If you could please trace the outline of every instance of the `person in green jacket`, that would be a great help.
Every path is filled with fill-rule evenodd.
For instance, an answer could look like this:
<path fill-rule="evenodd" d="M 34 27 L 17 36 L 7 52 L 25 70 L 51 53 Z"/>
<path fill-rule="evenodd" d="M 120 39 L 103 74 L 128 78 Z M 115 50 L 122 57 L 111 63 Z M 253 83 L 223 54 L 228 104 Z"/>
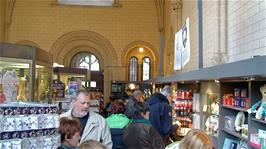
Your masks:
<path fill-rule="evenodd" d="M 125 106 L 122 100 L 115 100 L 112 104 L 110 108 L 111 115 L 110 116 L 106 118 L 107 124 L 109 126 L 113 143 L 113 145 L 112 149 L 123 149 L 124 144 L 123 143 L 123 132 L 124 128 L 132 121 L 124 114 L 125 108 Z"/>

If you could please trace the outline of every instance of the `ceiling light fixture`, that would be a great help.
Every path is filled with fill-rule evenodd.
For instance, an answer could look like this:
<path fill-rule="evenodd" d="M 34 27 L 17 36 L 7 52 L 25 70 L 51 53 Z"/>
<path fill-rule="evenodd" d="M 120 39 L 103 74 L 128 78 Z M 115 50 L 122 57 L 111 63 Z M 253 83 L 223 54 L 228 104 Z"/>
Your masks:
<path fill-rule="evenodd" d="M 143 52 L 144 49 L 141 47 L 139 48 L 139 52 Z"/>

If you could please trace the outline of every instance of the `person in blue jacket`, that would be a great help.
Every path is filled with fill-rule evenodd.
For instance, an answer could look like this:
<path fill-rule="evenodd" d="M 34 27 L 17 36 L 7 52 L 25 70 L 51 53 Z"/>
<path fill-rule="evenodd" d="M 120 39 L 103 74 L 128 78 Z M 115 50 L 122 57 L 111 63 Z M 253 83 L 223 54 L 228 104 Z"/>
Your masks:
<path fill-rule="evenodd" d="M 159 133 L 165 142 L 166 142 L 170 135 L 175 133 L 178 126 L 177 125 L 173 125 L 172 120 L 172 108 L 170 105 L 169 101 L 172 101 L 173 91 L 171 87 L 167 85 L 160 91 L 161 92 L 156 93 L 150 97 L 148 101 L 150 112 L 150 121 L 153 126 Z"/>
<path fill-rule="evenodd" d="M 131 121 L 124 113 L 125 109 L 125 106 L 122 100 L 115 100 L 112 104 L 111 108 L 110 106 L 110 111 L 112 114 L 107 118 L 106 119 L 108 126 L 109 126 L 112 138 L 113 145 L 112 149 L 122 149 L 124 148 L 123 139 L 123 132 L 124 130 L 128 125 Z"/>

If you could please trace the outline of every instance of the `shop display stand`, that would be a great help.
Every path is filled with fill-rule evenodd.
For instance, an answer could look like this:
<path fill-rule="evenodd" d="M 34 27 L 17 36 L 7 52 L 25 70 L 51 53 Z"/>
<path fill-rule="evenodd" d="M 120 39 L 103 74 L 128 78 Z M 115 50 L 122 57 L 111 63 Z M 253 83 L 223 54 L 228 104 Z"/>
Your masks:
<path fill-rule="evenodd" d="M 196 95 L 198 91 L 199 84 L 195 83 L 189 83 L 185 84 L 180 83 L 182 84 L 177 84 L 176 98 L 175 99 L 173 102 L 173 110 L 175 111 L 174 122 L 177 121 L 180 123 L 181 127 L 180 136 L 185 136 L 190 129 L 194 128 L 193 124 L 194 124 L 195 120 L 194 122 L 195 115 L 199 115 L 199 111 L 194 109 L 199 109 L 199 107 L 195 108 L 195 106 L 198 104 L 195 104 L 195 100 L 200 100 L 196 97 L 195 93 Z M 198 127 L 200 127 L 200 123 L 198 123 Z"/>
<path fill-rule="evenodd" d="M 208 81 L 208 82 L 201 83 L 201 107 L 202 111 L 201 116 L 202 117 L 201 120 L 203 123 L 201 127 L 201 128 L 205 130 L 206 132 L 212 140 L 214 146 L 217 147 L 218 145 L 218 137 L 219 111 L 219 99 L 220 99 L 218 91 L 219 89 L 219 84 L 216 84 L 218 83 Z"/>
<path fill-rule="evenodd" d="M 0 148 L 7 149 L 57 149 L 61 144 L 61 139 L 60 135 L 57 130 L 59 126 L 59 118 L 58 109 L 56 105 L 46 104 L 28 103 L 16 102 L 1 104 L 0 107 Z"/>
<path fill-rule="evenodd" d="M 12 98 L 12 101 L 16 101 L 16 99 L 23 101 L 47 103 L 51 103 L 51 93 L 52 75 L 53 57 L 50 53 L 36 47 L 20 45 L 16 44 L 8 43 L 0 43 L 0 69 L 3 68 L 3 76 L 5 71 L 11 71 L 15 70 L 17 77 L 19 77 L 21 82 L 18 83 L 19 90 L 18 91 L 18 98 Z M 0 74 L 1 76 L 1 71 Z"/>
<path fill-rule="evenodd" d="M 256 103 L 261 100 L 260 86 L 261 86 L 266 83 L 266 78 L 262 79 L 260 80 L 262 81 L 247 81 L 239 82 L 221 83 L 221 95 L 231 92 L 231 93 L 235 92 L 233 90 L 234 87 L 245 88 L 247 88 L 248 92 L 248 98 L 250 98 L 250 103 L 247 103 L 247 108 L 232 106 L 221 104 L 220 109 L 220 125 L 219 137 L 220 143 L 219 148 L 222 148 L 224 143 L 225 138 L 229 138 L 234 140 L 241 141 L 241 140 L 245 142 L 248 148 L 252 148 L 252 146 L 250 146 L 250 135 L 256 133 L 258 133 L 258 129 L 260 129 L 265 130 L 266 126 L 266 121 L 256 119 L 254 114 L 248 114 L 247 109 L 248 108 Z M 233 118 L 235 118 L 237 113 L 241 111 L 244 112 L 245 116 L 245 121 L 248 125 L 248 138 L 243 136 L 240 132 L 236 132 L 234 126 L 231 130 L 227 128 L 226 129 L 224 124 L 226 120 L 226 116 L 230 116 L 229 115 L 233 116 Z M 223 101 L 220 102 L 223 103 Z"/>
<path fill-rule="evenodd" d="M 259 101 L 261 101 L 262 96 L 261 95 L 260 91 L 260 87 L 265 84 L 266 84 L 266 77 L 260 81 L 255 81 L 250 83 L 250 91 L 251 105 L 253 105 Z M 249 117 L 249 140 L 251 139 L 250 136 L 252 134 L 256 134 L 258 133 L 258 129 L 266 130 L 266 121 L 264 120 L 260 120 L 255 118 L 255 114 L 250 114 Z M 254 148 L 251 146 L 251 142 L 249 142 L 249 143 L 250 148 Z"/>
<path fill-rule="evenodd" d="M 251 135 L 258 134 L 258 129 L 266 130 L 266 121 L 256 119 L 254 114 L 249 114 L 246 110 L 259 101 L 261 101 L 260 87 L 266 83 L 266 56 L 259 56 L 249 59 L 235 62 L 202 69 L 196 70 L 189 72 L 179 73 L 172 76 L 160 77 L 154 81 L 159 84 L 165 83 L 180 82 L 196 82 L 201 84 L 206 81 L 215 82 L 219 85 L 219 117 L 218 136 L 216 140 L 213 144 L 216 149 L 225 149 L 234 147 L 238 146 L 238 148 L 242 145 L 249 149 L 258 148 L 251 144 Z M 245 119 L 244 124 L 248 124 L 238 133 L 235 129 L 235 119 L 240 111 L 242 116 L 243 114 Z M 231 104 L 233 103 L 229 99 L 229 103 L 224 102 L 223 98 L 225 94 L 230 94 L 237 99 L 234 100 L 235 104 Z M 244 99 L 238 99 L 243 95 L 234 95 L 234 94 L 237 89 L 244 89 L 243 94 Z M 201 112 L 201 116 L 203 116 L 205 112 Z M 203 96 L 204 92 L 199 96 Z M 229 120 L 231 123 L 228 124 Z"/>
<path fill-rule="evenodd" d="M 246 107 L 242 107 L 241 108 L 240 103 L 234 104 L 236 103 L 235 99 L 237 98 L 234 94 L 235 89 L 249 90 L 249 88 L 250 82 L 244 81 L 238 81 L 232 82 L 232 80 L 229 81 L 231 82 L 221 82 L 220 103 L 220 108 L 219 115 L 220 113 L 219 125 L 220 123 L 219 130 L 219 139 L 220 143 L 219 144 L 219 148 L 223 148 L 224 146 L 224 142 L 225 138 L 231 139 L 237 141 L 238 143 L 241 139 L 242 140 L 247 143 L 248 143 L 248 138 L 243 136 L 241 133 L 236 131 L 235 128 L 235 121 L 236 117 L 239 112 L 244 112 L 245 118 L 245 124 L 249 124 L 248 117 L 247 109 L 250 107 L 248 102 Z M 229 101 L 226 104 L 224 95 L 232 94 L 233 96 L 230 100 L 230 104 Z"/>

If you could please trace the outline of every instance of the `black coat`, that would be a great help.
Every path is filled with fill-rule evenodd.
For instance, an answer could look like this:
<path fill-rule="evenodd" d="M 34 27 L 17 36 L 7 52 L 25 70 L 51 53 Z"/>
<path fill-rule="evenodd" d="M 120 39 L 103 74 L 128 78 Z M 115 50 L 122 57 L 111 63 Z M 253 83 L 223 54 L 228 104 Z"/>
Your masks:
<path fill-rule="evenodd" d="M 124 130 L 124 134 L 123 138 L 124 142 L 124 149 L 164 149 L 165 147 L 164 143 L 161 137 L 157 131 L 157 130 L 152 127 L 148 120 L 141 119 L 143 120 L 136 120 L 132 123 Z"/>
<path fill-rule="evenodd" d="M 135 111 L 134 104 L 138 102 L 137 101 L 133 96 L 129 96 L 131 97 L 129 98 L 126 106 L 125 113 L 124 114 L 130 119 L 132 119 L 134 115 L 136 110 Z"/>
<path fill-rule="evenodd" d="M 172 133 L 172 108 L 169 104 L 169 102 L 167 98 L 163 95 L 160 93 L 156 93 L 152 96 L 151 96 L 149 100 L 148 99 L 150 114 L 149 119 L 154 128 L 158 131 L 160 135 L 164 138 Z"/>
<path fill-rule="evenodd" d="M 112 136 L 112 140 L 113 144 L 112 149 L 122 149 L 124 148 L 123 139 L 123 130 L 125 129 L 121 128 L 110 128 L 111 136 Z"/>

